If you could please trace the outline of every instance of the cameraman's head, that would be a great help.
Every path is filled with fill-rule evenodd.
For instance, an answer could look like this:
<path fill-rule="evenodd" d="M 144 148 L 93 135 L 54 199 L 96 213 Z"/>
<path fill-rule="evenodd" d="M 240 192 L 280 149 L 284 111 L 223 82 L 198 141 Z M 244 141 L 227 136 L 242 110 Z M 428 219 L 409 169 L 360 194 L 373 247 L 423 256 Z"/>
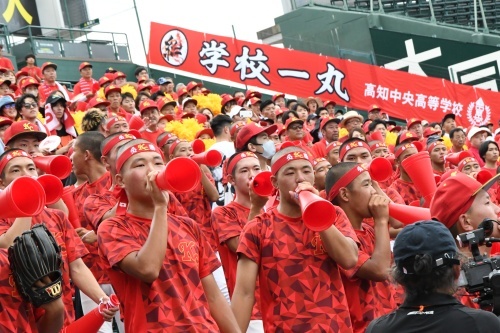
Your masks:
<path fill-rule="evenodd" d="M 495 176 L 483 185 L 473 178 L 461 172 L 452 173 L 452 174 L 439 185 L 430 206 L 430 212 L 433 219 L 440 221 L 450 230 L 454 237 L 461 233 L 471 231 L 477 229 L 480 223 L 486 218 L 497 220 L 500 212 L 500 208 L 490 201 L 490 197 L 487 191 L 495 182 L 499 175 Z M 496 223 L 491 237 L 500 237 L 500 231 Z"/>
<path fill-rule="evenodd" d="M 393 277 L 396 282 L 404 287 L 407 299 L 413 299 L 416 297 L 424 297 L 433 293 L 454 294 L 456 287 L 456 282 L 460 274 L 460 262 L 458 259 L 459 253 L 453 237 L 449 231 L 442 223 L 435 221 L 420 221 L 405 227 L 398 235 L 395 241 L 393 250 L 395 266 L 393 270 Z"/>

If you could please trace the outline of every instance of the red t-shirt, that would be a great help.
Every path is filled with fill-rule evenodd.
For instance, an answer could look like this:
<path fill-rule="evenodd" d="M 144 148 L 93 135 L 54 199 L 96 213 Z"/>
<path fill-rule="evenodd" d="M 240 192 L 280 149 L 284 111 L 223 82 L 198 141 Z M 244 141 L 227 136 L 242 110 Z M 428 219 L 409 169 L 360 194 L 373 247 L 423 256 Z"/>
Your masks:
<path fill-rule="evenodd" d="M 7 68 L 13 71 L 14 69 L 13 65 L 10 59 L 5 57 L 0 57 L 0 67 Z"/>
<path fill-rule="evenodd" d="M 381 190 L 395 203 L 400 204 L 405 204 L 405 203 L 402 197 L 394 188 L 388 187 L 384 189 Z"/>
<path fill-rule="evenodd" d="M 141 132 L 140 133 L 143 139 L 147 140 L 155 145 L 157 145 L 157 139 L 160 134 L 164 132 L 164 129 L 162 129 L 158 128 L 155 132 L 152 132 L 148 130 L 147 129 Z"/>
<path fill-rule="evenodd" d="M 65 327 L 75 320 L 74 308 L 72 298 L 73 290 L 70 284 L 70 271 L 69 264 L 78 259 L 83 257 L 88 253 L 83 243 L 74 230 L 64 213 L 58 210 L 46 208 L 38 215 L 32 217 L 32 226 L 41 223 L 45 224 L 47 228 L 53 235 L 56 241 L 61 248 L 62 266 L 61 264 L 62 280 L 63 280 L 62 287 L 63 293 L 62 297 L 65 308 L 64 323 Z M 13 217 L 9 219 L 0 219 L 0 234 L 5 233 L 13 224 L 15 220 Z M 38 317 L 42 315 L 44 310 L 40 308 L 35 310 Z"/>
<path fill-rule="evenodd" d="M 74 95 L 81 94 L 79 93 L 84 93 L 85 95 L 93 93 L 93 88 L 95 83 L 98 83 L 95 79 L 91 78 L 90 79 L 86 79 L 82 77 L 75 85 L 73 91 Z"/>
<path fill-rule="evenodd" d="M 39 80 L 42 78 L 42 73 L 41 68 L 40 68 L 36 66 L 30 67 L 26 66 L 22 68 L 21 71 L 26 71 L 29 75 L 29 76 Z"/>
<path fill-rule="evenodd" d="M 52 84 L 48 84 L 47 82 L 42 82 L 38 88 L 39 92 L 39 96 L 40 104 L 43 106 L 45 104 L 46 100 L 52 92 L 59 90 L 59 88 L 57 84 L 56 83 Z M 67 90 L 63 87 L 62 87 L 68 95 L 68 96 L 72 97 L 71 96 Z"/>
<path fill-rule="evenodd" d="M 211 213 L 212 215 L 211 203 L 205 194 L 201 181 L 193 191 L 185 193 L 174 193 L 174 194 L 187 212 L 187 216 L 197 222 L 206 238 L 213 251 L 217 251 L 218 244 L 215 238 L 214 229 L 212 228 Z M 206 175 L 212 184 L 216 184 L 215 183 L 209 171 Z"/>
<path fill-rule="evenodd" d="M 328 255 L 324 249 L 319 233 L 312 231 L 305 226 L 301 218 L 290 218 L 279 213 L 277 208 L 260 215 L 245 225 L 242 232 L 237 252 L 244 255 L 258 264 L 261 299 L 261 308 L 265 332 L 352 332 L 352 328 L 347 301 L 338 266 Z M 351 238 L 357 242 L 357 237 L 345 213 L 337 206 L 337 218 L 334 224 L 344 235 Z"/>
<path fill-rule="evenodd" d="M 113 191 L 108 191 L 91 195 L 85 199 L 84 206 L 85 207 L 84 214 L 84 218 L 95 232 L 97 230 L 104 214 L 113 209 L 118 202 L 117 198 L 113 195 Z M 183 207 L 172 192 L 168 191 L 169 195 L 168 213 L 179 216 L 187 216 L 187 214 Z"/>
<path fill-rule="evenodd" d="M 111 178 L 109 172 L 107 172 L 92 184 L 86 182 L 74 190 L 73 195 L 75 206 L 77 210 L 81 227 L 92 230 L 93 228 L 85 217 L 84 212 L 86 208 L 84 205 L 85 201 L 90 195 L 105 192 L 111 187 Z M 105 273 L 105 266 L 98 253 L 97 241 L 91 244 L 85 243 L 85 245 L 89 253 L 83 260 L 93 274 L 99 284 L 106 284 L 110 283 L 109 277 Z"/>
<path fill-rule="evenodd" d="M 128 214 L 121 216 L 116 216 L 101 223 L 98 230 L 98 240 L 100 253 L 109 265 L 108 270 L 115 292 L 120 300 L 125 322 L 125 331 L 130 332 L 219 332 L 218 327 L 211 315 L 201 281 L 205 277 L 220 267 L 220 263 L 199 229 L 197 223 L 188 218 L 175 216 L 168 214 L 168 223 L 167 248 L 165 255 L 164 264 L 160 271 L 158 279 L 151 284 L 145 283 L 119 270 L 118 265 L 128 254 L 138 251 L 143 247 L 149 235 L 152 221 Z"/>
<path fill-rule="evenodd" d="M 317 158 L 321 158 L 326 156 L 326 148 L 327 144 L 325 139 L 323 137 L 322 139 L 314 144 L 313 145 L 311 148 L 312 152 L 314 153 L 314 157 Z"/>
<path fill-rule="evenodd" d="M 400 178 L 394 180 L 390 187 L 400 194 L 400 195 L 403 199 L 405 203 L 405 204 L 409 205 L 412 201 L 420 200 L 420 194 L 416 188 L 415 187 L 413 183 L 407 182 L 403 180 Z"/>
<path fill-rule="evenodd" d="M 20 332 L 27 333 L 38 332 L 36 325 L 32 307 L 30 303 L 23 301 L 16 288 L 10 267 L 7 249 L 0 249 L 0 299 L 2 300 L 0 304 L 0 332 L 5 333 L 15 333 Z"/>
<path fill-rule="evenodd" d="M 388 280 L 381 282 L 360 278 L 355 276 L 359 269 L 366 261 L 370 259 L 375 249 L 375 236 L 374 229 L 367 224 L 363 223 L 362 230 L 355 230 L 359 243 L 358 262 L 354 268 L 347 270 L 341 269 L 343 282 L 349 307 L 350 315 L 354 333 L 363 333 L 370 322 L 374 319 L 393 311 L 396 307 L 396 303 L 393 297 L 393 288 Z"/>
<path fill-rule="evenodd" d="M 229 292 L 229 295 L 232 296 L 236 282 L 237 260 L 237 254 L 231 251 L 226 244 L 226 241 L 234 237 L 239 237 L 243 228 L 248 221 L 248 217 L 250 213 L 250 208 L 242 206 L 242 205 L 233 201 L 225 206 L 219 206 L 214 209 L 212 213 L 212 224 L 218 244 L 219 255 L 223 266 Z M 257 281 L 255 293 L 255 304 L 252 313 L 252 319 L 261 320 L 262 316 L 260 312 L 260 292 L 258 289 L 258 281 Z"/>

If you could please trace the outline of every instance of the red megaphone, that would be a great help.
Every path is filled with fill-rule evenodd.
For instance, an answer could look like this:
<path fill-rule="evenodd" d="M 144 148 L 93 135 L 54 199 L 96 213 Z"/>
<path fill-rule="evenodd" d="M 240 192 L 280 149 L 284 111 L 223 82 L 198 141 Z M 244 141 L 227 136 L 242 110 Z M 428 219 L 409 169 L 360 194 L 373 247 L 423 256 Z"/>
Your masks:
<path fill-rule="evenodd" d="M 33 158 L 36 167 L 46 173 L 51 174 L 55 176 L 60 179 L 64 179 L 64 178 L 68 177 L 71 172 L 72 168 L 72 162 L 67 156 L 63 155 L 55 155 L 51 156 L 38 156 Z"/>
<path fill-rule="evenodd" d="M 302 212 L 302 216 L 304 223 L 310 230 L 319 232 L 328 229 L 335 221 L 337 214 L 334 205 L 330 202 L 308 191 L 301 191 L 299 194 L 299 201 Z"/>
<path fill-rule="evenodd" d="M 131 117 L 128 123 L 130 129 L 139 130 L 145 125 L 144 121 L 139 116 L 135 116 L 135 115 Z"/>
<path fill-rule="evenodd" d="M 382 157 L 378 157 L 374 159 L 371 162 L 368 167 L 368 171 L 372 179 L 378 182 L 382 182 L 387 180 L 388 179 L 389 179 L 393 172 L 391 163 L 386 159 Z"/>
<path fill-rule="evenodd" d="M 34 178 L 23 176 L 12 181 L 3 191 L 0 191 L 0 207 L 3 207 L 0 211 L 0 218 L 11 218 L 35 216 L 41 213 L 46 203 L 46 197 L 43 187 Z"/>
<path fill-rule="evenodd" d="M 63 189 L 63 193 L 61 198 L 67 207 L 68 209 L 68 219 L 71 224 L 75 229 L 81 227 L 81 225 L 78 214 L 75 204 L 74 200 L 73 193 L 74 188 L 70 187 L 66 187 Z"/>
<path fill-rule="evenodd" d="M 194 153 L 195 154 L 199 154 L 205 152 L 205 146 L 204 142 L 200 139 L 195 139 L 195 140 L 191 142 L 191 146 Z"/>
<path fill-rule="evenodd" d="M 104 322 L 104 318 L 101 313 L 104 308 L 116 307 L 120 305 L 118 298 L 113 294 L 109 296 L 110 300 L 106 305 L 102 303 L 96 308 L 77 320 L 66 327 L 60 332 L 65 333 L 77 333 L 84 332 L 93 333 L 97 333 Z"/>
<path fill-rule="evenodd" d="M 198 164 L 204 164 L 210 167 L 215 167 L 220 165 L 222 161 L 222 156 L 220 152 L 216 150 L 211 150 L 197 154 L 191 156 L 191 159 L 197 163 Z"/>
<path fill-rule="evenodd" d="M 37 178 L 37 180 L 42 186 L 44 190 L 46 197 L 46 204 L 49 205 L 56 203 L 61 197 L 63 193 L 63 185 L 60 179 L 53 175 L 49 174 L 45 174 Z"/>
<path fill-rule="evenodd" d="M 413 223 L 417 221 L 426 220 L 430 220 L 431 218 L 430 210 L 427 208 L 425 208 L 392 203 L 389 203 L 389 216 L 401 222 L 406 225 Z"/>
<path fill-rule="evenodd" d="M 424 144 L 420 141 L 412 141 L 411 143 L 415 146 L 418 152 L 419 152 L 423 151 L 424 147 Z"/>
<path fill-rule="evenodd" d="M 479 183 L 484 184 L 487 182 L 494 176 L 490 171 L 486 170 L 482 170 L 478 172 L 476 176 L 476 179 Z"/>
<path fill-rule="evenodd" d="M 424 207 L 429 207 L 432 198 L 437 188 L 436 182 L 435 181 L 429 154 L 427 151 L 423 151 L 408 157 L 402 161 L 402 166 L 404 170 L 408 175 L 424 200 Z"/>
<path fill-rule="evenodd" d="M 257 195 L 265 197 L 267 196 L 271 196 L 274 192 L 274 188 L 271 181 L 271 177 L 272 173 L 269 171 L 262 171 L 253 178 L 250 183 L 251 188 Z"/>
<path fill-rule="evenodd" d="M 381 132 L 377 131 L 375 131 L 369 135 L 372 141 L 379 141 L 384 143 L 385 141 L 383 137 Z"/>
<path fill-rule="evenodd" d="M 455 166 L 459 164 L 461 160 L 465 159 L 467 157 L 471 157 L 472 155 L 467 151 L 463 151 L 456 153 L 452 153 L 445 156 L 445 161 L 451 163 L 449 164 L 455 165 Z"/>
<path fill-rule="evenodd" d="M 173 159 L 167 164 L 165 169 L 156 176 L 156 185 L 162 190 L 168 190 L 182 193 L 194 190 L 201 180 L 201 172 L 199 166 L 192 159 L 185 157 L 178 157 Z"/>

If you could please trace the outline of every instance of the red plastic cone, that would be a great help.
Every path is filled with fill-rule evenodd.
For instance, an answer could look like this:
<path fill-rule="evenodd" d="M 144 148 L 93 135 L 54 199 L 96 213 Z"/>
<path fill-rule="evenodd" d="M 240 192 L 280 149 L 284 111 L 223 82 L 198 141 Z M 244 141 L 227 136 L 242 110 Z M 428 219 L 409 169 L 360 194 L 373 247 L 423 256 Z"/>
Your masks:
<path fill-rule="evenodd" d="M 60 179 L 64 179 L 64 178 L 68 177 L 71 172 L 72 168 L 72 163 L 70 159 L 66 156 L 62 155 L 57 155 L 53 156 L 38 156 L 33 158 L 36 167 L 43 171 L 44 173 L 51 174 L 55 176 Z"/>
<path fill-rule="evenodd" d="M 194 190 L 201 180 L 201 172 L 199 166 L 192 159 L 185 157 L 178 157 L 170 161 L 166 166 L 165 170 L 158 174 L 156 181 L 158 187 L 163 190 L 168 190 L 182 193 Z"/>
<path fill-rule="evenodd" d="M 467 151 L 463 151 L 461 152 L 448 154 L 445 158 L 445 161 L 456 166 L 458 165 L 460 161 L 467 157 L 471 157 L 472 155 Z"/>
<path fill-rule="evenodd" d="M 267 196 L 271 196 L 273 194 L 274 190 L 271 180 L 272 173 L 269 171 L 262 171 L 254 177 L 250 183 L 250 185 L 252 189 L 257 195 L 265 197 Z"/>
<path fill-rule="evenodd" d="M 427 208 L 418 207 L 403 205 L 401 204 L 389 203 L 389 215 L 393 218 L 405 224 L 411 224 L 417 221 L 426 220 L 430 220 L 431 218 L 430 210 Z"/>
<path fill-rule="evenodd" d="M 378 131 L 374 131 L 374 132 L 370 134 L 370 137 L 372 141 L 376 141 L 385 142 L 384 137 L 383 139 L 382 133 Z"/>
<path fill-rule="evenodd" d="M 386 181 L 391 176 L 393 172 L 391 163 L 386 159 L 382 157 L 378 157 L 374 159 L 373 159 L 368 168 L 368 171 L 372 179 L 376 181 L 381 182 Z"/>
<path fill-rule="evenodd" d="M 46 197 L 46 204 L 49 205 L 53 204 L 58 201 L 61 197 L 63 193 L 63 185 L 60 179 L 53 175 L 49 174 L 45 174 L 37 178 L 37 180 L 42 186 L 44 190 Z"/>
<path fill-rule="evenodd" d="M 97 307 L 62 330 L 62 333 L 79 333 L 83 332 L 90 333 L 97 333 L 105 321 L 104 318 L 100 312 L 102 308 L 107 306 L 112 307 L 119 306 L 119 302 L 116 295 L 111 295 L 109 304 L 101 304 Z"/>
<path fill-rule="evenodd" d="M 431 163 L 429 154 L 425 150 L 409 157 L 402 161 L 402 167 L 409 176 L 413 183 L 424 199 L 424 207 L 429 207 L 432 198 L 437 188 Z"/>
<path fill-rule="evenodd" d="M 220 165 L 222 161 L 222 156 L 220 152 L 216 150 L 211 150 L 197 154 L 191 156 L 191 159 L 197 163 L 198 164 L 204 164 L 210 167 L 215 167 Z"/>
<path fill-rule="evenodd" d="M 11 218 L 35 216 L 41 213 L 46 203 L 46 197 L 43 187 L 34 178 L 23 176 L 12 181 L 3 191 L 0 191 L 0 212 L 0 218 Z"/>
<path fill-rule="evenodd" d="M 205 145 L 203 141 L 199 139 L 195 139 L 195 140 L 191 142 L 191 146 L 193 150 L 194 154 L 199 154 L 205 152 Z"/>
<path fill-rule="evenodd" d="M 416 147 L 418 152 L 419 152 L 423 151 L 424 147 L 423 143 L 419 141 L 412 141 L 411 143 Z"/>
<path fill-rule="evenodd" d="M 305 225 L 311 230 L 320 232 L 326 230 L 334 223 L 337 216 L 336 210 L 332 203 L 308 191 L 301 191 L 299 194 L 299 199 L 302 212 L 302 217 Z"/>
<path fill-rule="evenodd" d="M 75 204 L 73 196 L 73 188 L 71 187 L 65 187 L 63 190 L 62 200 L 63 200 L 67 207 L 69 212 L 68 215 L 68 219 L 69 221 L 75 229 L 81 227 L 81 225 L 78 214 Z"/>
<path fill-rule="evenodd" d="M 130 129 L 139 130 L 145 125 L 144 121 L 138 116 L 132 116 L 129 121 L 129 127 Z"/>
<path fill-rule="evenodd" d="M 137 138 L 135 139 L 139 139 L 143 137 L 142 136 L 138 130 L 134 129 L 130 129 L 128 133 L 135 136 Z"/>

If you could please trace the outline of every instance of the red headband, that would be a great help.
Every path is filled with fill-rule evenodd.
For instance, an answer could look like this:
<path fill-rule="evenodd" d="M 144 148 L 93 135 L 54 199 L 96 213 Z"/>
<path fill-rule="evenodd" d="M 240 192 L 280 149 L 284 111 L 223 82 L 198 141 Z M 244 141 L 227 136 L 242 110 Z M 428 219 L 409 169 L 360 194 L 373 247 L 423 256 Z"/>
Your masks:
<path fill-rule="evenodd" d="M 302 151 L 293 151 L 279 158 L 271 167 L 271 171 L 274 176 L 275 176 L 282 167 L 291 161 L 296 160 L 306 160 L 310 162 L 310 160 L 308 154 Z"/>
<path fill-rule="evenodd" d="M 343 158 L 348 151 L 355 148 L 361 148 L 359 147 L 366 148 L 369 152 L 370 150 L 370 148 L 366 142 L 362 140 L 356 140 L 347 144 L 342 147 L 339 153 L 339 158 L 341 162 L 343 159 Z"/>
<path fill-rule="evenodd" d="M 225 174 L 232 174 L 232 173 L 238 162 L 245 158 L 249 158 L 250 157 L 258 159 L 257 155 L 256 155 L 252 152 L 247 151 L 245 152 L 240 153 L 233 158 L 227 167 Z"/>
<path fill-rule="evenodd" d="M 127 140 L 133 140 L 137 138 L 133 135 L 128 133 L 123 133 L 123 134 L 115 136 L 115 137 L 106 143 L 101 152 L 103 156 L 106 156 L 115 146 L 117 144 L 122 141 Z"/>
<path fill-rule="evenodd" d="M 357 165 L 350 170 L 337 181 L 331 189 L 328 194 L 328 200 L 331 201 L 339 194 L 340 189 L 345 187 L 349 185 L 352 181 L 362 173 L 366 171 L 367 171 L 367 169 L 365 165 Z"/>
<path fill-rule="evenodd" d="M 337 147 L 339 147 L 343 144 L 342 143 L 338 141 L 333 141 L 335 142 L 332 142 L 326 146 L 326 155 L 328 155 L 330 151 Z"/>
<path fill-rule="evenodd" d="M 394 153 L 396 160 L 406 149 L 413 148 L 417 149 L 416 146 L 411 143 L 407 143 L 397 148 Z"/>
<path fill-rule="evenodd" d="M 379 148 L 383 148 L 383 147 L 387 148 L 387 145 L 385 143 L 377 142 L 377 143 L 370 145 L 370 151 L 373 152 L 377 149 Z"/>
<path fill-rule="evenodd" d="M 0 173 L 2 173 L 5 167 L 8 163 L 10 161 L 14 158 L 19 157 L 26 157 L 32 159 L 31 156 L 24 151 L 19 149 L 14 149 L 16 150 L 13 150 L 9 153 L 4 156 L 0 162 Z"/>
<path fill-rule="evenodd" d="M 170 146 L 169 149 L 169 153 L 171 156 L 174 152 L 178 144 L 182 142 L 188 142 L 185 140 L 178 140 L 174 141 Z"/>
<path fill-rule="evenodd" d="M 116 164 L 117 173 L 119 173 L 122 167 L 127 160 L 134 155 L 145 152 L 156 152 L 162 155 L 161 153 L 155 145 L 151 143 L 139 143 L 141 144 L 132 145 L 134 146 L 130 147 L 118 157 Z"/>
<path fill-rule="evenodd" d="M 427 149 L 428 152 L 431 153 L 435 147 L 439 145 L 443 145 L 444 147 L 444 142 L 439 140 L 437 141 L 436 141 L 430 144 L 429 145 Z"/>
<path fill-rule="evenodd" d="M 321 157 L 320 158 L 316 158 L 312 161 L 313 167 L 313 168 L 317 166 L 319 163 L 327 161 L 325 158 Z"/>
<path fill-rule="evenodd" d="M 169 133 L 165 135 L 158 144 L 158 147 L 161 148 L 166 144 L 168 140 L 175 136 L 175 134 Z"/>
<path fill-rule="evenodd" d="M 476 162 L 477 164 L 477 160 L 475 158 L 471 157 L 467 157 L 460 161 L 457 167 L 458 171 L 462 171 L 466 164 L 473 162 Z"/>
<path fill-rule="evenodd" d="M 118 116 L 114 116 L 109 119 L 106 125 L 107 130 L 108 130 L 116 123 L 120 121 L 127 122 L 127 121 L 124 117 Z"/>

